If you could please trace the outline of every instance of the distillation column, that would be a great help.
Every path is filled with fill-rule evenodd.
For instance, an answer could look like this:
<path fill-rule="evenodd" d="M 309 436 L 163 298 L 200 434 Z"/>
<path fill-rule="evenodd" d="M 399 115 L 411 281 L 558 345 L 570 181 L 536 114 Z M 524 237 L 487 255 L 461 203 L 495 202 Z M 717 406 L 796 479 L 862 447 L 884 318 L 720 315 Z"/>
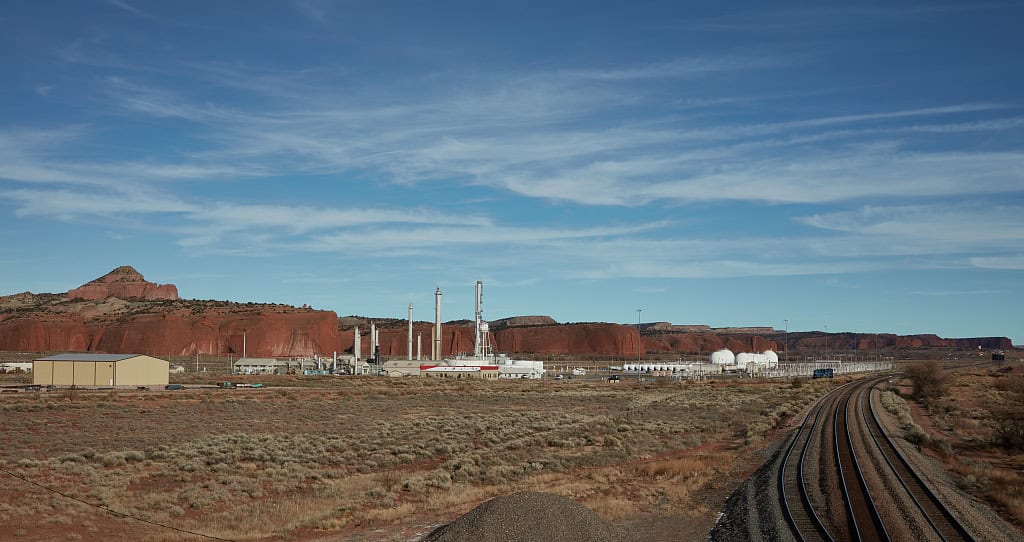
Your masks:
<path fill-rule="evenodd" d="M 442 337 L 441 314 L 441 304 L 442 292 L 438 286 L 435 293 L 435 319 L 433 343 L 432 354 L 432 359 L 435 361 L 439 361 L 442 357 Z"/>
<path fill-rule="evenodd" d="M 412 349 L 413 345 L 413 310 L 414 306 L 410 303 L 408 307 L 408 311 L 409 315 L 408 320 L 408 329 L 407 352 L 407 360 L 410 361 L 413 359 Z"/>
<path fill-rule="evenodd" d="M 474 356 L 478 358 L 483 355 L 483 347 L 481 339 L 481 331 L 482 313 L 481 309 L 482 299 L 482 281 L 476 281 L 475 296 L 475 320 L 474 351 Z"/>

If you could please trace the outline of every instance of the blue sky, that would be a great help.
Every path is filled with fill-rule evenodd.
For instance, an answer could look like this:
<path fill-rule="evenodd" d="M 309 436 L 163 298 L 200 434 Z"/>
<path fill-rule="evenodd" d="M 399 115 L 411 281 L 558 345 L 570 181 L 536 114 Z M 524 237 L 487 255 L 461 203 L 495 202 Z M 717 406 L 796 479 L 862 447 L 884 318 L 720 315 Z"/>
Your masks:
<path fill-rule="evenodd" d="M 924 333 L 953 337 L 1000 335 L 1022 343 L 1020 301 L 1024 296 L 1024 46 L 1020 3 L 506 2 L 389 1 L 169 2 L 78 0 L 66 2 L 6 1 L 0 22 L 0 234 L 3 240 L 0 293 L 65 291 L 121 265 L 133 265 L 151 281 L 177 284 L 182 297 L 285 303 L 378 317 L 404 317 L 411 301 L 420 319 L 431 319 L 434 287 L 445 291 L 444 318 L 472 318 L 473 281 L 485 281 L 485 317 L 546 313 L 561 321 L 637 321 L 666 321 L 720 326 L 765 325 L 799 330 Z"/>

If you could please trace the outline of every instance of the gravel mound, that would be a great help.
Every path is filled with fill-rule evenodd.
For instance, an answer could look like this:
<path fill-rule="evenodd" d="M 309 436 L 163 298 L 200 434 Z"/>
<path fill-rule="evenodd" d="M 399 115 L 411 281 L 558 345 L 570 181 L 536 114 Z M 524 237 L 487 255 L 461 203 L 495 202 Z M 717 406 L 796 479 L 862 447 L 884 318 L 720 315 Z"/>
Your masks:
<path fill-rule="evenodd" d="M 619 528 L 606 521 L 584 506 L 566 497 L 538 492 L 522 492 L 495 498 L 484 503 L 449 524 L 439 527 L 425 537 L 421 542 L 514 542 L 518 541 L 587 542 L 625 542 L 630 540 Z"/>

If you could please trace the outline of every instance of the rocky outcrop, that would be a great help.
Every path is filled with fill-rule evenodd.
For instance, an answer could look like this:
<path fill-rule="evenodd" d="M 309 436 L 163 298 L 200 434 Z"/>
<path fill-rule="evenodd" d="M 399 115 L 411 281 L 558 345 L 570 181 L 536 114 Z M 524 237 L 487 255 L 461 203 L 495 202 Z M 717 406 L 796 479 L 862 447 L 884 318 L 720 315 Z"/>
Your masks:
<path fill-rule="evenodd" d="M 492 321 L 490 323 L 492 329 L 503 327 L 520 327 L 531 326 L 556 325 L 558 322 L 549 316 L 516 316 Z"/>
<path fill-rule="evenodd" d="M 108 298 L 154 300 L 175 300 L 179 299 L 176 286 L 170 284 L 160 285 L 146 281 L 140 273 L 130 266 L 121 266 L 101 277 L 72 290 L 66 294 L 69 299 L 99 300 Z"/>
<path fill-rule="evenodd" d="M 68 351 L 149 354 L 159 356 L 174 356 L 200 354 L 224 356 L 245 354 L 255 357 L 294 357 L 330 353 L 338 348 L 338 319 L 334 312 L 278 305 L 189 300 L 179 300 L 176 286 L 148 283 L 134 268 L 123 266 L 64 295 L 22 293 L 0 298 L 0 350 L 38 352 Z"/>

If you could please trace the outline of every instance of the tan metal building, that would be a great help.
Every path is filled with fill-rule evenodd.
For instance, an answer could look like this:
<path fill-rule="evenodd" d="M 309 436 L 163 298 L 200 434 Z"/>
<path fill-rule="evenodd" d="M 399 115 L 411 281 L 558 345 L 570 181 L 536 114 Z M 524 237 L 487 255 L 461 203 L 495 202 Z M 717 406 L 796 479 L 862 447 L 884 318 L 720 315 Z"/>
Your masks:
<path fill-rule="evenodd" d="M 410 376 L 419 376 L 422 362 L 417 360 L 388 360 L 383 365 L 384 375 L 393 377 Z"/>
<path fill-rule="evenodd" d="M 80 353 L 76 354 L 61 354 L 33 361 L 33 384 L 63 386 L 137 386 L 166 385 L 169 381 L 169 362 L 158 358 L 135 354 L 97 354 Z"/>

